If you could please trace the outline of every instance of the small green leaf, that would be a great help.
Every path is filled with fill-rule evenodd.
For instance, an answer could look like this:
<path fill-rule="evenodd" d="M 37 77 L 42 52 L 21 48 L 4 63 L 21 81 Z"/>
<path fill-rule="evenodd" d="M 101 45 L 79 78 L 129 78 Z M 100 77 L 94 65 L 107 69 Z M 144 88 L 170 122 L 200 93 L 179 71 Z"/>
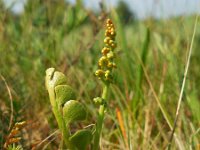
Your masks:
<path fill-rule="evenodd" d="M 47 89 L 56 87 L 58 85 L 67 84 L 67 80 L 66 76 L 62 73 L 54 70 L 56 69 L 54 68 L 50 68 L 46 70 L 46 85 Z"/>
<path fill-rule="evenodd" d="M 59 85 L 55 87 L 56 99 L 57 102 L 59 106 L 63 106 L 67 101 L 76 99 L 76 96 L 74 90 L 68 85 Z"/>
<path fill-rule="evenodd" d="M 78 131 L 69 138 L 69 139 L 72 144 L 73 145 L 79 150 L 86 150 L 88 145 L 91 143 L 92 138 L 92 134 L 90 130 L 82 129 L 84 130 L 80 130 Z"/>
<path fill-rule="evenodd" d="M 83 120 L 85 119 L 87 114 L 85 109 L 83 105 L 80 103 L 74 100 L 69 100 L 71 101 L 66 102 L 63 108 L 63 115 L 67 125 L 72 122 L 76 121 Z"/>
<path fill-rule="evenodd" d="M 66 77 L 63 73 L 56 71 L 55 70 L 54 75 L 52 81 L 54 85 L 55 86 L 63 84 L 67 84 L 67 78 Z"/>

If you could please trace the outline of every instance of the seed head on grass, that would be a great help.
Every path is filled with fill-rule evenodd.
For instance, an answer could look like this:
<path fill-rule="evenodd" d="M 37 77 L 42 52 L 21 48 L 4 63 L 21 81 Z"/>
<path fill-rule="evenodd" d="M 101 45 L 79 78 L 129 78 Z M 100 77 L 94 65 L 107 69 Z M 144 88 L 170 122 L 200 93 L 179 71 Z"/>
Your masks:
<path fill-rule="evenodd" d="M 114 49 L 115 49 L 117 45 L 115 39 L 116 33 L 114 25 L 110 19 L 107 19 L 106 23 L 106 27 L 104 43 L 105 44 L 102 50 L 101 49 L 102 56 L 99 60 L 98 62 L 98 66 L 99 68 L 95 73 L 96 76 L 101 80 L 106 83 L 112 83 L 113 81 L 112 69 L 117 67 L 114 61 L 115 56 Z"/>
<path fill-rule="evenodd" d="M 6 141 L 4 145 L 5 150 L 9 145 L 19 142 L 21 139 L 21 137 L 17 135 L 20 133 L 20 129 L 21 130 L 26 126 L 27 122 L 25 121 L 21 121 L 23 122 L 19 122 L 15 123 L 15 124 L 9 134 L 7 138 L 6 137 Z"/>

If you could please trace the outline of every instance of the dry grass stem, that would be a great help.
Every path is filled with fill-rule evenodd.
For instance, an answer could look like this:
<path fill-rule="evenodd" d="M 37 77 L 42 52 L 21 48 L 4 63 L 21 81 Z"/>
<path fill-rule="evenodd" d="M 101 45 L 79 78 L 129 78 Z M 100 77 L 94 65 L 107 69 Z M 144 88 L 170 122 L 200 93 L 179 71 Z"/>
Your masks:
<path fill-rule="evenodd" d="M 173 138 L 177 124 L 177 121 L 179 116 L 181 104 L 183 95 L 184 88 L 185 86 L 186 78 L 187 76 L 190 63 L 191 56 L 193 48 L 193 44 L 195 36 L 197 24 L 198 22 L 198 17 L 197 15 L 196 19 L 193 32 L 192 38 L 191 42 L 188 56 L 185 68 L 183 80 L 180 93 L 178 101 L 177 109 L 176 110 L 176 114 L 173 127 L 172 130 L 172 131 L 169 142 L 168 149 L 170 149 L 172 140 L 173 140 Z"/>

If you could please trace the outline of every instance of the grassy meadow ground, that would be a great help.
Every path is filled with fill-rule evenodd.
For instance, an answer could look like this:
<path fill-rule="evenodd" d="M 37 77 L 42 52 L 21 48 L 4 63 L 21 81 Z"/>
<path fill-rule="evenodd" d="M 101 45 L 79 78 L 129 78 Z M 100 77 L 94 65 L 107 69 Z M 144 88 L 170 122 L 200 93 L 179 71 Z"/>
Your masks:
<path fill-rule="evenodd" d="M 14 15 L 0 4 L 0 110 L 0 149 L 3 147 L 6 137 L 9 133 L 9 126 L 19 121 L 27 121 L 28 125 L 24 128 L 20 134 L 22 140 L 18 143 L 25 149 L 31 149 L 31 147 L 38 149 L 58 149 L 60 140 L 60 137 L 57 131 L 57 125 L 51 110 L 48 94 L 44 85 L 45 70 L 50 67 L 54 67 L 58 70 L 62 72 L 68 77 L 69 83 L 76 91 L 78 95 L 78 99 L 88 108 L 89 112 L 88 119 L 84 124 L 95 123 L 98 107 L 94 104 L 93 98 L 101 95 L 101 83 L 94 75 L 103 46 L 104 30 L 104 26 L 103 19 L 108 17 L 112 19 L 115 25 L 117 34 L 117 42 L 118 46 L 116 50 L 117 59 L 117 68 L 115 72 L 115 84 L 112 85 L 109 96 L 108 107 L 104 124 L 101 145 L 102 149 L 117 149 L 121 150 L 128 149 L 146 150 L 147 149 L 158 150 L 165 149 L 168 144 L 171 131 L 169 126 L 173 124 L 181 88 L 187 59 L 195 23 L 195 16 L 185 16 L 161 20 L 149 19 L 142 21 L 135 21 L 125 25 L 120 21 L 118 13 L 113 9 L 107 16 L 103 12 L 99 15 L 102 19 L 98 19 L 98 16 L 89 11 L 84 9 L 81 5 L 72 6 L 62 4 L 62 2 L 55 2 L 52 4 L 47 1 L 42 2 L 34 1 L 29 1 L 25 8 L 25 12 L 19 16 Z M 192 52 L 191 60 L 186 81 L 185 88 L 176 130 L 176 135 L 173 139 L 172 145 L 172 149 L 193 150 L 200 150 L 200 20 L 197 25 Z M 83 123 L 77 126 L 82 127 Z M 162 108 L 164 109 L 165 115 L 163 113 Z M 50 138 L 46 139 L 50 134 Z"/>

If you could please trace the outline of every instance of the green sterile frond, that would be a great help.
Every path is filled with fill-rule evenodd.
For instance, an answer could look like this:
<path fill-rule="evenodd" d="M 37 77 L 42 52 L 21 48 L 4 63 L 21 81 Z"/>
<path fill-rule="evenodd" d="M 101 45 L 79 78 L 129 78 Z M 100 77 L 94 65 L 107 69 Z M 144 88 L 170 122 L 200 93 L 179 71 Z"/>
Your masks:
<path fill-rule="evenodd" d="M 63 111 L 63 116 L 67 125 L 69 125 L 69 123 L 76 121 L 78 121 L 85 120 L 87 115 L 87 113 L 85 107 L 80 102 L 73 100 L 71 100 L 69 101 L 64 104 Z"/>
<path fill-rule="evenodd" d="M 45 84 L 49 94 L 50 100 L 52 107 L 52 111 L 53 111 L 59 127 L 62 133 L 63 137 L 64 140 L 67 146 L 70 150 L 82 150 L 86 149 L 91 142 L 92 138 L 92 134 L 91 131 L 85 129 L 83 130 L 78 130 L 75 134 L 71 134 L 69 124 L 74 123 L 77 121 L 81 121 L 86 119 L 87 115 L 86 109 L 85 109 L 84 105 L 77 101 L 75 92 L 71 86 L 67 85 L 67 77 L 62 73 L 57 71 L 53 68 L 50 68 L 46 70 Z"/>
<path fill-rule="evenodd" d="M 62 73 L 54 70 L 56 69 L 54 68 L 50 68 L 46 70 L 46 76 L 45 81 L 46 79 L 46 85 L 47 89 L 52 88 L 54 88 L 58 85 L 62 85 L 67 84 L 67 80 L 66 76 Z"/>
<path fill-rule="evenodd" d="M 92 137 L 93 136 L 91 131 L 86 129 L 82 129 L 84 130 L 80 130 L 73 134 L 69 139 L 69 140 L 73 146 L 74 145 L 78 150 L 86 150 L 87 146 L 91 143 Z"/>
<path fill-rule="evenodd" d="M 59 106 L 63 106 L 67 101 L 76 99 L 76 95 L 73 89 L 68 85 L 59 85 L 55 87 L 56 100 Z"/>
<path fill-rule="evenodd" d="M 62 73 L 54 70 L 56 69 L 54 68 L 50 68 L 46 70 L 45 84 L 48 91 L 50 100 L 52 107 L 57 107 L 56 104 L 57 106 L 56 102 L 55 87 L 59 85 L 63 85 L 67 84 L 67 80 L 66 76 Z"/>

